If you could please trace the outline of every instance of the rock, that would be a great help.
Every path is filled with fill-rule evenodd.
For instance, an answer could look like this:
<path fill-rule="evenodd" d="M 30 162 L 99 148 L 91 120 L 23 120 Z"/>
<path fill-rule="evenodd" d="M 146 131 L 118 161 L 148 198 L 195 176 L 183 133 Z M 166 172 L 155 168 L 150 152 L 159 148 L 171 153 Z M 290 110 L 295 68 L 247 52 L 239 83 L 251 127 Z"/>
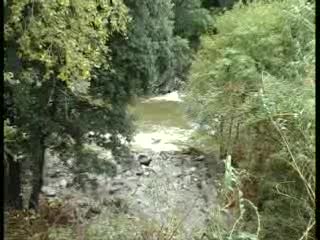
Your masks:
<path fill-rule="evenodd" d="M 179 166 L 183 165 L 183 159 L 176 158 L 175 160 L 174 158 L 174 164 L 175 166 Z"/>
<path fill-rule="evenodd" d="M 88 176 L 88 180 L 91 181 L 98 181 L 98 177 L 97 176 L 93 174 L 89 174 Z"/>
<path fill-rule="evenodd" d="M 112 186 L 110 190 L 109 188 L 109 194 L 114 194 L 122 189 L 121 188 L 120 186 L 119 186 Z"/>
<path fill-rule="evenodd" d="M 49 175 L 49 177 L 54 178 L 56 178 L 60 176 L 61 174 L 61 170 L 59 169 L 57 169 Z"/>
<path fill-rule="evenodd" d="M 67 180 L 66 179 L 62 179 L 59 183 L 59 186 L 63 188 L 66 188 L 68 184 Z"/>
<path fill-rule="evenodd" d="M 120 180 L 121 178 L 121 176 L 119 175 L 117 175 L 112 179 L 116 180 Z"/>
<path fill-rule="evenodd" d="M 66 187 L 69 188 L 73 186 L 73 181 L 68 181 Z"/>
<path fill-rule="evenodd" d="M 70 167 L 72 167 L 74 162 L 73 159 L 68 159 L 67 161 L 67 165 Z"/>
<path fill-rule="evenodd" d="M 84 208 L 89 206 L 89 203 L 86 201 L 80 201 L 79 203 L 78 201 L 78 205 L 80 208 Z"/>
<path fill-rule="evenodd" d="M 138 157 L 138 160 L 141 165 L 149 166 L 152 160 L 149 156 L 142 154 L 141 153 Z"/>
<path fill-rule="evenodd" d="M 116 169 L 117 167 L 117 172 L 121 172 L 122 170 L 122 166 L 119 164 L 117 164 Z"/>
<path fill-rule="evenodd" d="M 201 182 L 197 182 L 197 185 L 196 185 L 199 189 L 203 189 L 201 188 L 203 187 Z"/>
<path fill-rule="evenodd" d="M 207 178 L 211 178 L 212 177 L 211 173 L 207 172 L 206 175 Z"/>
<path fill-rule="evenodd" d="M 193 160 L 197 161 L 201 161 L 205 160 L 205 156 L 201 155 L 197 157 Z"/>
<path fill-rule="evenodd" d="M 93 213 L 94 214 L 100 214 L 101 213 L 101 209 L 97 206 L 91 206 L 89 209 L 89 211 Z"/>
<path fill-rule="evenodd" d="M 107 198 L 103 198 L 102 203 L 102 205 L 107 207 L 108 206 L 110 205 L 110 200 Z"/>
<path fill-rule="evenodd" d="M 88 220 L 89 219 L 96 215 L 101 213 L 101 209 L 99 207 L 95 206 L 91 206 L 87 212 L 85 216 Z"/>
<path fill-rule="evenodd" d="M 208 210 L 204 208 L 200 208 L 200 211 L 203 213 L 207 214 L 208 212 Z"/>
<path fill-rule="evenodd" d="M 152 144 L 155 144 L 160 143 L 161 139 L 152 139 Z"/>
<path fill-rule="evenodd" d="M 140 179 L 135 176 L 131 176 L 126 179 L 129 181 L 138 181 L 136 180 Z"/>
<path fill-rule="evenodd" d="M 143 172 L 140 168 L 136 173 L 137 176 L 142 176 L 143 174 Z"/>
<path fill-rule="evenodd" d="M 173 174 L 173 177 L 178 177 L 178 178 L 182 176 L 182 172 L 180 171 L 176 172 L 173 172 L 172 176 Z"/>
<path fill-rule="evenodd" d="M 192 168 L 188 169 L 187 173 L 190 174 L 194 173 L 196 171 L 196 167 L 190 167 Z"/>
<path fill-rule="evenodd" d="M 166 152 L 161 151 L 159 154 L 159 157 L 163 159 L 164 159 L 164 160 L 169 158 L 168 153 Z"/>
<path fill-rule="evenodd" d="M 187 184 L 185 185 L 189 185 L 191 182 L 191 177 L 192 176 L 188 175 L 184 177 L 184 182 Z"/>
<path fill-rule="evenodd" d="M 41 191 L 48 197 L 55 197 L 56 195 L 56 190 L 54 188 L 47 186 L 43 186 L 45 187 L 42 187 Z"/>
<path fill-rule="evenodd" d="M 123 186 L 124 184 L 124 182 L 119 180 L 117 181 L 112 182 L 112 186 Z"/>

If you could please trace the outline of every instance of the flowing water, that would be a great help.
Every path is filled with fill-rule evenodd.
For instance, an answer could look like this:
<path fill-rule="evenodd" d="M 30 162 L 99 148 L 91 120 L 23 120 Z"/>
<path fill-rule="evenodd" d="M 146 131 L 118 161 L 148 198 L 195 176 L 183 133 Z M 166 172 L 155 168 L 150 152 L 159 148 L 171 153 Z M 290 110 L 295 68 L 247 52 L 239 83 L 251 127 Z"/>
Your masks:
<path fill-rule="evenodd" d="M 191 125 L 184 114 L 182 100 L 177 92 L 173 92 L 162 96 L 152 98 L 145 100 L 141 100 L 136 104 L 132 110 L 137 118 L 137 133 L 135 136 L 133 143 L 133 148 L 138 149 L 149 149 L 156 152 L 163 151 L 178 150 L 180 146 L 185 143 L 193 132 Z"/>
<path fill-rule="evenodd" d="M 205 222 L 209 215 L 208 209 L 216 204 L 216 192 L 213 179 L 207 178 L 208 168 L 205 161 L 199 163 L 189 156 L 181 155 L 181 150 L 185 145 L 194 131 L 194 129 L 184 114 L 183 103 L 182 99 L 176 91 L 162 96 L 142 100 L 136 104 L 132 110 L 137 118 L 137 131 L 132 144 L 132 150 L 151 156 L 152 161 L 148 169 L 152 170 L 150 175 L 143 175 L 139 180 L 142 185 L 135 193 L 131 201 L 137 203 L 134 208 L 140 212 L 144 213 L 147 218 L 155 219 L 163 224 L 168 224 L 172 215 L 180 217 L 183 222 L 182 227 L 186 240 L 190 237 L 192 232 L 196 229 L 204 226 Z M 163 152 L 167 154 L 167 157 L 162 157 Z"/>

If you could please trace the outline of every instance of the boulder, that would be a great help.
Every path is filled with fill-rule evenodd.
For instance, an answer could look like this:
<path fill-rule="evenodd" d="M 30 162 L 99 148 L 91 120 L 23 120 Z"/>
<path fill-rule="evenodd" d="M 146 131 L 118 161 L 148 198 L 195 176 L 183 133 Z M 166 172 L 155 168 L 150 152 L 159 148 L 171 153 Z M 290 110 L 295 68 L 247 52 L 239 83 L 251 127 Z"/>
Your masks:
<path fill-rule="evenodd" d="M 48 186 L 43 186 L 45 187 L 42 187 L 41 191 L 46 195 L 44 196 L 51 197 L 55 197 L 57 193 L 56 191 L 57 190 L 52 187 Z"/>
<path fill-rule="evenodd" d="M 59 183 L 59 186 L 63 188 L 66 188 L 68 184 L 67 180 L 65 179 L 61 179 Z"/>
<path fill-rule="evenodd" d="M 160 143 L 161 139 L 156 139 L 152 138 L 152 144 L 155 144 Z"/>
<path fill-rule="evenodd" d="M 201 161 L 205 160 L 205 156 L 203 155 L 201 155 L 197 157 L 193 160 L 197 161 Z"/>
<path fill-rule="evenodd" d="M 151 157 L 148 156 L 144 154 L 140 154 L 139 156 L 138 154 L 138 160 L 140 164 L 145 166 L 149 166 L 152 160 Z"/>
<path fill-rule="evenodd" d="M 109 194 L 114 194 L 119 191 L 121 190 L 122 186 L 116 185 L 117 186 L 112 186 L 109 190 Z"/>
<path fill-rule="evenodd" d="M 141 169 L 137 170 L 136 175 L 138 176 L 142 176 L 143 175 L 143 171 L 144 170 Z"/>
<path fill-rule="evenodd" d="M 61 174 L 61 170 L 59 169 L 54 170 L 51 174 L 49 174 L 50 179 L 51 178 L 58 178 Z"/>

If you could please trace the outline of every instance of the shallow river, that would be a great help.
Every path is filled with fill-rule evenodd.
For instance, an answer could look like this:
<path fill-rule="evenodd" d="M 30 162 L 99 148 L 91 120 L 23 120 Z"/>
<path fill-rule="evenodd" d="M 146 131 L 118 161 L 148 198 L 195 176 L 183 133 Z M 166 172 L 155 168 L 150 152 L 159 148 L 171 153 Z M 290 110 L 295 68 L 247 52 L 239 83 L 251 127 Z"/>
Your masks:
<path fill-rule="evenodd" d="M 64 170 L 59 159 L 54 160 L 51 156 L 45 180 L 46 195 L 60 196 L 71 194 L 80 202 L 92 202 L 100 204 L 97 208 L 103 208 L 103 202 L 113 199 L 119 199 L 124 202 L 128 203 L 128 214 L 147 220 L 154 220 L 168 227 L 173 219 L 181 220 L 180 228 L 185 239 L 190 239 L 191 234 L 205 226 L 206 219 L 210 216 L 210 209 L 217 204 L 215 182 L 216 174 L 208 174 L 210 168 L 216 173 L 215 161 L 207 156 L 192 156 L 179 151 L 188 141 L 194 129 L 184 114 L 182 101 L 177 92 L 142 100 L 129 109 L 137 118 L 137 131 L 131 144 L 132 156 L 126 164 L 121 161 L 114 161 L 110 152 L 97 146 L 90 146 L 99 153 L 99 157 L 116 165 L 116 176 L 109 176 L 102 174 L 88 175 L 88 179 L 95 179 L 97 184 L 93 189 L 87 187 L 85 192 L 76 189 L 73 185 L 74 176 L 68 169 Z M 107 206 L 102 212 L 97 220 L 97 224 L 109 218 L 110 211 Z M 148 163 L 141 163 L 147 159 Z M 67 187 L 69 181 L 71 186 Z"/>
<path fill-rule="evenodd" d="M 168 94 L 139 101 L 131 110 L 137 118 L 136 125 L 137 123 L 137 133 L 134 138 L 132 145 L 134 149 L 149 149 L 156 152 L 165 151 L 178 150 L 181 145 L 186 142 L 190 135 L 193 131 L 191 125 L 185 117 L 181 98 L 177 92 L 173 92 Z"/>

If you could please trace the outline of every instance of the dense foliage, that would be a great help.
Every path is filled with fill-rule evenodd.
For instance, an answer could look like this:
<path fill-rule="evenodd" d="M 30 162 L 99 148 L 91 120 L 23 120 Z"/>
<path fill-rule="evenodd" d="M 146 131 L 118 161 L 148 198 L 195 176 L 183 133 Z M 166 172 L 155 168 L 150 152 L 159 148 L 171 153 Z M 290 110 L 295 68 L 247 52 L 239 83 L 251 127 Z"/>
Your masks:
<path fill-rule="evenodd" d="M 200 0 L 176 1 L 166 0 L 154 1 L 146 0 L 138 2 L 127 0 L 125 2 L 129 9 L 129 15 L 132 19 L 128 26 L 127 39 L 119 39 L 116 35 L 112 40 L 111 48 L 112 50 L 112 64 L 114 71 L 112 74 L 107 74 L 109 78 L 115 81 L 123 81 L 126 85 L 131 84 L 131 88 L 141 94 L 166 93 L 178 89 L 186 79 L 190 65 L 192 60 L 193 50 L 197 45 L 201 34 L 208 30 L 212 23 L 212 19 L 207 9 L 203 8 Z"/>
<path fill-rule="evenodd" d="M 43 181 L 44 166 L 48 150 L 57 155 L 60 161 L 74 159 L 75 181 L 81 182 L 81 172 L 94 171 L 111 175 L 115 173 L 115 165 L 101 159 L 88 143 L 93 143 L 112 151 L 116 160 L 128 153 L 125 143 L 131 140 L 134 130 L 133 119 L 126 107 L 138 97 L 184 89 L 186 94 L 186 110 L 192 121 L 199 125 L 200 133 L 194 139 L 193 145 L 199 142 L 213 153 L 218 149 L 220 161 L 225 160 L 225 170 L 224 187 L 220 195 L 226 200 L 225 211 L 231 212 L 238 219 L 233 226 L 226 227 L 215 218 L 208 225 L 208 229 L 201 239 L 281 239 L 314 239 L 315 219 L 315 68 L 315 1 L 301 0 L 238 1 L 233 7 L 233 0 L 50 0 L 12 0 L 5 3 L 4 18 L 5 22 L 4 111 L 4 154 L 6 207 L 18 209 L 25 208 L 41 209 L 39 197 Z M 123 220 L 118 212 L 110 224 L 98 219 L 89 226 L 86 234 L 89 238 L 104 237 L 107 230 L 110 238 L 147 239 L 154 237 L 154 231 L 158 232 L 158 239 L 173 239 L 179 236 L 175 224 L 166 229 L 155 224 Z M 40 221 L 32 226 L 44 227 L 48 235 L 48 216 L 29 217 L 27 211 L 22 214 L 10 214 L 21 222 Z M 73 237 L 73 230 L 54 228 L 49 231 L 58 240 L 61 232 L 69 231 L 68 239 Z M 52 215 L 60 207 L 48 205 Z M 24 185 L 31 185 L 30 193 L 25 192 Z"/>
<path fill-rule="evenodd" d="M 205 125 L 209 131 L 217 133 L 206 137 L 219 144 L 221 157 L 232 156 L 234 166 L 247 170 L 251 175 L 251 188 L 243 195 L 256 203 L 262 218 L 262 227 L 259 239 L 300 239 L 313 239 L 310 231 L 314 225 L 315 148 L 314 71 L 315 44 L 314 35 L 314 6 L 306 1 L 275 1 L 270 3 L 256 2 L 246 6 L 240 4 L 216 19 L 217 35 L 203 35 L 201 48 L 193 65 L 187 89 L 187 98 L 189 114 L 200 124 Z M 242 229 L 250 229 L 249 217 Z M 255 191 L 252 184 L 256 185 Z"/>
<path fill-rule="evenodd" d="M 126 3 L 129 9 L 129 14 L 132 20 L 128 27 L 128 32 L 127 39 L 122 41 L 115 37 L 112 45 L 115 70 L 115 74 L 111 77 L 117 78 L 117 81 L 122 81 L 129 82 L 134 80 L 136 90 L 141 90 L 145 93 L 156 91 L 160 86 L 173 77 L 174 67 L 174 56 L 173 52 L 174 42 L 172 34 L 173 23 L 172 18 L 172 4 L 170 0 L 165 0 L 155 1 L 145 0 L 140 2 L 127 0 Z"/>
<path fill-rule="evenodd" d="M 131 118 L 126 109 L 127 104 L 137 95 L 161 92 L 167 92 L 177 89 L 185 79 L 190 66 L 192 53 L 190 43 L 199 37 L 208 27 L 210 20 L 209 12 L 203 8 L 199 0 L 191 0 L 186 3 L 176 2 L 169 0 L 154 1 L 146 0 L 140 2 L 127 0 L 123 2 L 119 0 L 111 1 L 32 1 L 10 1 L 5 8 L 5 82 L 6 158 L 11 163 L 6 162 L 12 173 L 14 168 L 10 159 L 22 158 L 26 161 L 18 161 L 16 171 L 26 174 L 26 168 L 32 172 L 33 184 L 32 206 L 36 204 L 41 185 L 41 176 L 46 149 L 51 149 L 66 159 L 75 154 L 88 154 L 81 147 L 87 140 L 87 132 L 95 132 L 91 139 L 103 146 L 112 149 L 114 153 L 121 153 L 121 139 L 129 140 L 133 130 Z M 180 28 L 179 23 L 191 21 L 192 27 L 184 26 Z M 17 189 L 12 197 L 12 202 L 16 198 L 21 189 Z M 87 157 L 76 156 L 79 161 Z M 21 206 L 21 202 L 13 205 Z M 22 178 L 27 179 L 23 174 Z"/>
<path fill-rule="evenodd" d="M 50 147 L 62 153 L 67 149 L 80 148 L 87 132 L 91 130 L 102 134 L 110 132 L 113 147 L 117 144 L 118 133 L 128 136 L 130 132 L 123 102 L 123 96 L 119 94 L 114 101 L 115 95 L 101 94 L 101 88 L 107 86 L 106 79 L 101 78 L 97 79 L 98 72 L 109 72 L 109 52 L 108 41 L 115 32 L 121 34 L 125 32 L 128 19 L 126 6 L 120 1 L 116 1 L 111 5 L 105 1 L 80 1 L 13 1 L 8 3 L 6 11 L 5 36 L 6 59 L 5 72 L 5 91 L 8 125 L 16 129 L 17 138 L 7 139 L 7 146 L 17 155 L 22 154 L 30 164 L 33 177 L 33 193 L 30 200 L 30 206 L 37 205 L 37 199 L 42 183 L 42 174 L 45 150 Z M 14 147 L 17 143 L 16 139 L 21 143 Z M 23 144 L 20 137 L 22 134 Z"/>

